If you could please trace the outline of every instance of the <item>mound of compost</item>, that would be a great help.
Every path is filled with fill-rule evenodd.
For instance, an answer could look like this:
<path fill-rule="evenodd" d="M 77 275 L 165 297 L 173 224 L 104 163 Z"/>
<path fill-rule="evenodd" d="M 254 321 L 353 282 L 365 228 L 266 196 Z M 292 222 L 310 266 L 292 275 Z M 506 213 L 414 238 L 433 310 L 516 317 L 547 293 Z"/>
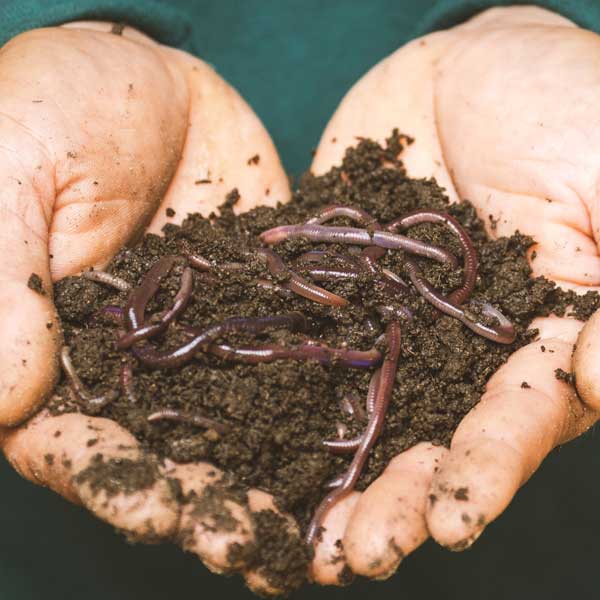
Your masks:
<path fill-rule="evenodd" d="M 391 400 L 382 433 L 371 452 L 356 488 L 363 489 L 380 474 L 392 457 L 423 440 L 447 446 L 459 422 L 479 400 L 489 377 L 517 350 L 536 335 L 527 329 L 533 318 L 553 312 L 563 315 L 568 304 L 577 317 L 586 319 L 600 303 L 594 293 L 577 299 L 542 277 L 532 278 L 526 254 L 533 240 L 520 234 L 493 240 L 486 235 L 484 225 L 469 202 L 450 205 L 443 189 L 433 180 L 408 178 L 400 159 L 402 148 L 412 141 L 395 131 L 384 146 L 366 139 L 346 151 L 343 163 L 322 176 L 304 175 L 290 203 L 273 208 L 259 207 L 237 216 L 233 210 L 240 195 L 232 190 L 218 213 L 205 218 L 197 214 L 188 215 L 181 225 L 165 225 L 163 237 L 148 234 L 135 246 L 122 249 L 106 269 L 135 288 L 158 258 L 169 255 L 200 255 L 215 265 L 208 274 L 193 268 L 193 291 L 188 306 L 165 331 L 150 341 L 159 350 L 173 349 L 188 341 L 186 327 L 204 328 L 232 317 L 264 317 L 296 311 L 307 318 L 310 338 L 336 348 L 386 350 L 381 337 L 394 312 L 379 312 L 376 307 L 409 308 L 414 318 L 401 320 L 401 352 Z M 49 406 L 54 414 L 77 411 L 113 419 L 132 432 L 147 451 L 179 462 L 210 461 L 231 475 L 241 489 L 257 487 L 273 494 L 280 508 L 293 514 L 305 528 L 318 504 L 329 491 L 325 484 L 346 471 L 353 455 L 334 455 L 323 446 L 323 440 L 359 436 L 366 425 L 360 410 L 343 410 L 349 400 L 363 407 L 374 368 L 356 368 L 314 361 L 285 359 L 250 365 L 199 350 L 191 361 L 177 368 L 151 368 L 138 361 L 129 350 L 118 351 L 115 344 L 124 330 L 103 306 L 126 307 L 130 293 L 81 277 L 69 277 L 55 284 L 55 298 L 74 368 L 91 395 L 115 394 L 108 405 L 95 408 L 77 400 L 64 375 Z M 454 318 L 441 315 L 413 288 L 390 297 L 389 290 L 370 272 L 317 284 L 350 301 L 346 306 L 327 306 L 295 294 L 281 293 L 286 276 L 273 276 L 263 261 L 251 259 L 253 250 L 263 246 L 258 235 L 275 226 L 302 223 L 332 203 L 363 209 L 383 224 L 416 209 L 433 209 L 451 214 L 469 234 L 479 256 L 479 273 L 472 297 L 497 307 L 515 326 L 516 340 L 504 345 L 479 336 Z M 348 245 L 312 242 L 296 237 L 272 247 L 285 263 L 310 282 L 309 266 L 295 260 L 306 251 L 321 250 L 346 256 L 353 252 Z M 294 345 L 306 339 L 307 333 L 281 327 L 254 334 L 232 332 L 220 340 L 233 347 L 269 344 Z M 413 256 L 430 284 L 446 296 L 462 284 L 463 268 Z M 168 309 L 180 288 L 186 260 L 176 262 L 147 306 L 148 316 Z M 462 257 L 458 238 L 443 224 L 420 224 L 407 231 L 410 237 L 440 246 Z M 215 427 L 164 420 L 148 421 L 148 416 L 165 408 L 213 420 Z M 376 267 L 388 269 L 408 281 L 403 250 L 388 250 Z M 131 365 L 132 379 L 126 393 L 119 382 L 124 361 Z M 295 565 L 285 564 L 287 574 L 306 566 L 306 553 L 295 550 Z M 280 572 L 276 583 L 290 586 L 298 583 Z M 343 216 L 327 225 L 357 226 Z M 242 263 L 243 269 L 220 268 L 231 263 Z M 287 540 L 272 541 L 279 553 Z M 99 468 L 97 486 L 106 469 Z M 273 525 L 262 527 L 274 535 Z"/>

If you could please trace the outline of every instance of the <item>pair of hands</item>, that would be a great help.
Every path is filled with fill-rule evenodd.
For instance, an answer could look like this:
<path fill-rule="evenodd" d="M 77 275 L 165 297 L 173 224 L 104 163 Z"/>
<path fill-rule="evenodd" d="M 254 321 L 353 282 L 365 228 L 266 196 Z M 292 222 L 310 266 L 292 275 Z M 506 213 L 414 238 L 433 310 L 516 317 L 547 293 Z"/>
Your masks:
<path fill-rule="evenodd" d="M 145 459 L 134 438 L 112 421 L 72 414 L 53 418 L 41 412 L 24 426 L 15 427 L 40 407 L 56 380 L 60 330 L 50 294 L 51 282 L 90 266 L 103 267 L 123 244 L 147 231 L 158 233 L 165 222 L 179 222 L 188 212 L 212 212 L 233 186 L 241 190 L 241 210 L 289 199 L 290 189 L 271 140 L 242 98 L 204 63 L 180 51 L 167 48 L 128 28 L 118 37 L 107 23 L 74 23 L 63 27 L 33 31 L 15 38 L 0 51 L 0 177 L 1 329 L 5 337 L 0 352 L 0 440 L 7 458 L 22 475 L 88 507 L 102 519 L 138 538 L 174 538 L 186 531 L 184 547 L 196 553 L 212 570 L 240 569 L 252 587 L 275 593 L 260 567 L 228 562 L 229 544 L 252 542 L 251 512 L 272 507 L 272 499 L 262 491 L 250 491 L 246 505 L 223 500 L 239 524 L 232 532 L 216 529 L 209 514 L 201 517 L 174 499 L 167 479 L 179 479 L 185 492 L 200 492 L 223 475 L 207 464 L 177 465 L 167 461 L 153 488 L 109 498 L 74 478 L 99 451 L 106 457 Z M 376 66 L 349 92 L 325 130 L 311 169 L 318 174 L 329 170 L 358 135 L 383 140 L 395 126 L 417 139 L 402 155 L 412 177 L 435 177 L 453 201 L 468 197 L 485 220 L 491 214 L 497 223 L 490 235 L 508 235 L 517 229 L 536 238 L 534 275 L 543 274 L 565 287 L 583 291 L 600 286 L 600 203 L 598 189 L 600 135 L 595 113 L 600 96 L 600 38 L 543 9 L 517 7 L 489 10 L 459 27 L 415 40 Z M 398 456 L 366 491 L 353 493 L 330 511 L 312 566 L 313 577 L 320 583 L 335 583 L 345 566 L 367 577 L 385 577 L 430 535 L 453 550 L 467 548 L 506 506 L 550 450 L 585 431 L 598 419 L 600 407 L 600 318 L 598 314 L 584 327 L 574 319 L 551 317 L 535 321 L 540 338 L 520 350 L 491 378 L 481 402 L 460 424 L 449 450 L 423 443 Z M 41 275 L 48 293 L 44 297 L 26 288 L 31 272 Z M 576 372 L 578 391 L 553 376 L 556 368 Z M 258 166 L 246 164 L 255 153 L 262 157 Z M 194 185 L 196 180 L 208 178 L 212 184 Z M 99 439 L 92 448 L 85 445 L 90 437 Z M 166 217 L 166 207 L 175 209 L 175 217 Z"/>

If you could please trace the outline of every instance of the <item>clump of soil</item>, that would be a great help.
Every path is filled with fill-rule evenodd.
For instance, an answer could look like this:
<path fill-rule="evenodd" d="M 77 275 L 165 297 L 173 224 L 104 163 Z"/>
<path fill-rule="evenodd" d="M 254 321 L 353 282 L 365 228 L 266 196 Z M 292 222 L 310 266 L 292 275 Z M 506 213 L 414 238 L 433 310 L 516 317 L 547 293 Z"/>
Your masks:
<path fill-rule="evenodd" d="M 103 490 L 108 498 L 113 497 L 120 493 L 129 494 L 144 489 L 151 488 L 155 483 L 158 472 L 157 465 L 149 460 L 136 460 L 121 458 L 113 458 L 107 459 L 100 452 L 92 458 L 91 463 L 82 471 L 77 474 L 75 478 L 77 484 L 89 483 L 91 491 L 94 495 Z"/>
<path fill-rule="evenodd" d="M 37 273 L 32 273 L 28 279 L 27 286 L 32 290 L 40 294 L 41 295 L 45 295 L 45 291 L 43 285 L 41 277 Z"/>
<path fill-rule="evenodd" d="M 479 401 L 487 381 L 512 353 L 535 336 L 525 330 L 534 317 L 555 312 L 562 315 L 571 303 L 578 318 L 586 318 L 599 306 L 598 295 L 592 293 L 578 300 L 542 277 L 532 279 L 526 253 L 533 240 L 520 234 L 491 241 L 470 202 L 449 205 L 444 190 L 433 181 L 408 178 L 399 157 L 409 139 L 395 132 L 383 147 L 366 139 L 347 152 L 342 165 L 319 177 L 304 175 L 290 204 L 273 208 L 261 207 L 237 216 L 232 212 L 239 195 L 233 190 L 216 216 L 189 215 L 181 226 L 165 225 L 163 237 L 148 234 L 137 246 L 120 251 L 107 270 L 136 286 L 160 255 L 195 253 L 217 263 L 247 262 L 243 271 L 215 269 L 216 281 L 210 282 L 195 270 L 193 298 L 178 322 L 153 343 L 164 350 L 184 343 L 181 325 L 204 327 L 232 316 L 262 316 L 300 310 L 311 322 L 310 336 L 335 347 L 346 346 L 366 350 L 376 344 L 387 323 L 374 309 L 380 304 L 407 305 L 416 317 L 402 323 L 402 351 L 393 395 L 383 431 L 371 454 L 357 487 L 362 490 L 382 472 L 391 457 L 423 440 L 446 445 L 463 416 Z M 152 370 L 133 360 L 135 404 L 123 393 L 97 414 L 117 421 L 134 434 L 145 449 L 180 462 L 208 460 L 229 473 L 244 487 L 258 487 L 274 494 L 281 509 L 291 512 L 304 527 L 327 490 L 325 484 L 345 470 L 352 456 L 333 456 L 322 445 L 323 440 L 336 438 L 336 422 L 346 425 L 349 438 L 360 434 L 365 424 L 340 411 L 340 400 L 351 393 L 363 404 L 372 371 L 288 360 L 252 365 L 240 364 L 199 352 L 192 362 L 178 369 Z M 273 226 L 303 222 L 331 203 L 363 208 L 383 223 L 419 208 L 448 211 L 469 232 L 481 261 L 474 297 L 494 304 L 514 323 L 518 334 L 514 344 L 500 345 L 476 335 L 455 319 L 439 315 L 416 291 L 390 299 L 370 276 L 320 285 L 350 300 L 348 306 L 336 308 L 320 305 L 295 295 L 289 299 L 254 282 L 260 277 L 277 283 L 260 260 L 248 260 L 245 253 L 260 245 L 258 234 Z M 124 354 L 114 349 L 119 327 L 97 311 L 105 305 L 126 306 L 127 294 L 94 282 L 71 276 L 55 284 L 55 298 L 75 369 L 94 395 L 117 389 Z M 165 407 L 206 416 L 228 426 L 227 434 L 171 422 L 148 423 L 147 415 Z M 419 258 L 424 275 L 444 295 L 461 285 L 462 270 Z M 288 265 L 307 250 L 320 249 L 347 254 L 348 246 L 324 245 L 295 238 L 273 248 Z M 426 224 L 411 228 L 409 235 L 461 253 L 456 237 L 444 227 Z M 148 308 L 148 315 L 170 306 L 180 284 L 184 260 L 166 278 Z M 249 338 L 240 334 L 227 337 L 228 344 L 295 343 L 305 335 L 277 330 Z M 82 411 L 62 380 L 50 407 L 54 413 Z M 403 277 L 403 252 L 389 250 L 379 263 Z M 266 531 L 275 513 L 259 518 Z M 263 539 L 265 548 L 278 545 L 276 539 Z M 350 225 L 343 217 L 332 224 Z M 281 570 L 292 571 L 287 562 Z"/>

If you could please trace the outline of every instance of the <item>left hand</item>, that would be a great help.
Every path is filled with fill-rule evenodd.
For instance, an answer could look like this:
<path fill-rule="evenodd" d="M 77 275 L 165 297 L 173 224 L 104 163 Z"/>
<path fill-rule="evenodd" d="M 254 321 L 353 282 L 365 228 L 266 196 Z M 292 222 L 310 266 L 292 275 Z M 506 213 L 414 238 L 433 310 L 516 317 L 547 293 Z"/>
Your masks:
<path fill-rule="evenodd" d="M 548 11 L 531 6 L 491 9 L 461 26 L 415 40 L 376 66 L 347 95 L 324 133 L 312 167 L 317 175 L 340 163 L 344 148 L 355 144 L 355 135 L 383 141 L 395 127 L 417 140 L 401 156 L 411 177 L 435 177 L 452 201 L 468 198 L 488 225 L 491 214 L 498 223 L 491 236 L 511 235 L 516 229 L 536 239 L 533 275 L 544 275 L 561 286 L 583 292 L 600 286 L 600 207 L 598 181 L 600 173 L 600 134 L 596 112 L 600 102 L 600 37 Z M 597 383 L 600 367 L 600 314 L 594 315 L 580 340 L 575 362 L 579 392 L 555 378 L 554 369 L 573 370 L 571 351 L 583 324 L 573 319 L 552 317 L 536 320 L 531 326 L 539 329 L 539 339 L 516 352 L 488 383 L 485 395 L 457 428 L 449 451 L 423 443 L 394 458 L 384 473 L 362 494 L 355 492 L 332 509 L 324 522 L 324 539 L 317 547 L 313 574 L 320 583 L 336 583 L 338 574 L 347 565 L 357 574 L 381 579 L 393 573 L 402 558 L 432 535 L 440 544 L 457 551 L 472 545 L 488 523 L 497 518 L 551 450 L 586 431 L 600 416 L 600 388 Z M 520 384 L 526 379 L 531 387 L 523 390 Z"/>

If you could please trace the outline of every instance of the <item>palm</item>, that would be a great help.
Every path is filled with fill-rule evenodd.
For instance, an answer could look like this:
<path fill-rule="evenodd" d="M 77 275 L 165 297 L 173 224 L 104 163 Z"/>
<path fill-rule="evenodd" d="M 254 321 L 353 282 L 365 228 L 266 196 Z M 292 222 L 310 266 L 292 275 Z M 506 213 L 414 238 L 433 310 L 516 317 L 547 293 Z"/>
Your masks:
<path fill-rule="evenodd" d="M 417 139 L 402 156 L 411 177 L 434 177 L 446 189 L 452 202 L 465 197 L 475 204 L 491 235 L 509 235 L 517 229 L 536 238 L 535 260 L 530 261 L 535 275 L 543 274 L 563 286 L 585 292 L 600 284 L 600 206 L 597 202 L 598 132 L 593 125 L 600 88 L 596 65 L 600 52 L 599 38 L 544 10 L 529 8 L 491 10 L 463 26 L 414 41 L 375 67 L 348 94 L 324 133 L 312 169 L 319 174 L 340 161 L 342 151 L 359 135 L 383 141 L 394 126 Z M 422 543 L 429 534 L 452 550 L 468 547 L 491 520 L 498 516 L 551 449 L 584 431 L 599 417 L 580 402 L 574 390 L 554 377 L 555 368 L 572 371 L 571 355 L 581 324 L 572 319 L 546 318 L 533 323 L 540 331 L 539 340 L 518 351 L 488 383 L 486 395 L 457 428 L 449 454 L 425 443 L 397 457 L 384 474 L 361 495 L 356 493 L 332 511 L 324 541 L 315 558 L 322 581 L 333 581 L 344 562 L 332 563 L 331 555 L 342 554 L 354 572 L 374 577 L 386 576 L 394 570 L 401 558 Z M 597 371 L 588 346 L 577 368 Z M 591 384 L 585 400 L 598 407 Z M 343 551 L 334 543 L 342 538 Z M 532 388 L 520 388 L 523 380 Z"/>

